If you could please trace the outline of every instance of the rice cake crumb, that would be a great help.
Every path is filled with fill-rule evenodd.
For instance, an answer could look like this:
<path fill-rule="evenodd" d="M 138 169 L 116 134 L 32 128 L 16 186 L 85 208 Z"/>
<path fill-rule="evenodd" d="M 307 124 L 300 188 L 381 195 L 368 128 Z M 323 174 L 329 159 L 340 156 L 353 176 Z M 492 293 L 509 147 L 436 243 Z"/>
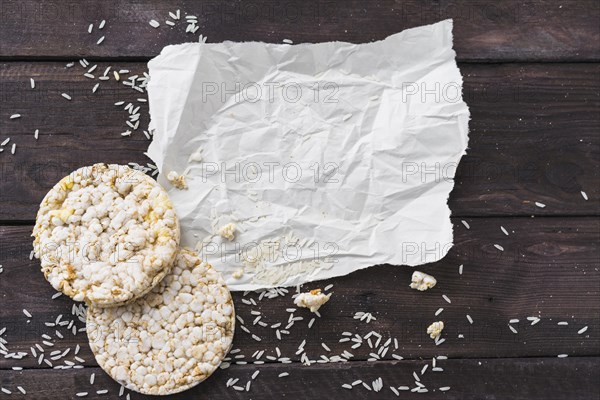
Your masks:
<path fill-rule="evenodd" d="M 434 287 L 437 283 L 436 279 L 432 276 L 422 272 L 418 271 L 414 271 L 412 275 L 410 287 L 420 291 L 424 291 Z"/>
<path fill-rule="evenodd" d="M 235 235 L 236 225 L 232 223 L 228 223 L 220 228 L 218 232 L 219 235 L 229 241 L 233 241 L 235 237 Z"/>
<path fill-rule="evenodd" d="M 315 289 L 308 292 L 299 294 L 294 300 L 295 304 L 300 307 L 309 308 L 311 312 L 316 313 L 321 306 L 328 302 L 331 296 L 331 293 L 326 295 L 321 292 L 321 289 Z"/>
<path fill-rule="evenodd" d="M 203 160 L 202 154 L 203 150 L 204 149 L 200 148 L 193 153 L 192 153 L 188 159 L 188 163 L 195 162 L 202 162 Z"/>
<path fill-rule="evenodd" d="M 89 307 L 87 315 L 88 335 L 91 348 L 100 366 L 114 379 L 127 388 L 147 395 L 166 395 L 181 392 L 198 384 L 210 376 L 219 366 L 231 348 L 235 324 L 235 314 L 232 298 L 221 275 L 209 264 L 201 260 L 196 252 L 182 248 L 177 257 L 173 270 L 160 284 L 144 297 L 124 306 L 111 308 Z"/>
<path fill-rule="evenodd" d="M 444 329 L 444 325 L 443 321 L 439 321 L 432 323 L 427 329 L 427 334 L 429 334 L 431 339 L 435 339 L 440 336 L 443 329 Z"/>
<path fill-rule="evenodd" d="M 181 175 L 174 171 L 172 171 L 167 174 L 167 180 L 176 188 L 181 190 L 185 189 L 189 189 L 188 188 L 186 180 L 185 175 Z"/>
<path fill-rule="evenodd" d="M 232 275 L 233 278 L 235 279 L 239 279 L 243 276 L 244 272 L 244 270 L 240 268 L 241 269 L 236 270 Z"/>

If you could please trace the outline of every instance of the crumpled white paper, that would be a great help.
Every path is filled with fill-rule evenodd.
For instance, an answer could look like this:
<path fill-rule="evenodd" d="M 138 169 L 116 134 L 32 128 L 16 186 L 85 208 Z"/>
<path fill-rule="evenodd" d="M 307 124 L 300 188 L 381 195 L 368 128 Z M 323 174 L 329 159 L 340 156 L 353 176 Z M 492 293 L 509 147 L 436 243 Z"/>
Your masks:
<path fill-rule="evenodd" d="M 252 42 L 190 43 L 166 47 L 150 64 L 149 103 L 154 137 L 147 153 L 160 169 L 159 181 L 168 191 L 181 222 L 182 245 L 201 249 L 204 257 L 223 273 L 231 290 L 246 290 L 293 285 L 338 276 L 377 264 L 417 265 L 440 260 L 452 246 L 453 234 L 447 202 L 456 168 L 467 147 L 469 111 L 462 99 L 462 79 L 452 47 L 452 20 L 404 31 L 377 42 L 358 44 L 339 42 L 291 45 Z M 165 177 L 171 170 L 186 176 L 188 189 L 175 189 Z M 233 242 L 218 236 L 218 229 L 229 223 L 237 225 Z"/>

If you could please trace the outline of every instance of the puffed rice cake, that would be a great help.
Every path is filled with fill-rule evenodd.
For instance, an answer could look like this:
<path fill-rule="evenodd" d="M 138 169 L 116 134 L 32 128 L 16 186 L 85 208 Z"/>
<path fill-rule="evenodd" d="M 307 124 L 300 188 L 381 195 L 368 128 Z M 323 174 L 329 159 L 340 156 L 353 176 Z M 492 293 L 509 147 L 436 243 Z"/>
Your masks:
<path fill-rule="evenodd" d="M 121 305 L 142 296 L 159 283 L 170 271 L 176 256 L 180 237 L 179 224 L 172 204 L 165 190 L 152 178 L 127 166 L 112 164 L 97 164 L 81 168 L 64 178 L 50 190 L 41 203 L 33 231 L 35 256 L 40 259 L 42 272 L 53 287 L 76 300 L 104 307 Z"/>
<path fill-rule="evenodd" d="M 173 270 L 161 283 L 145 296 L 129 304 L 114 308 L 89 307 L 87 314 L 87 333 L 91 348 L 100 367 L 119 383 L 129 389 L 148 395 L 167 395 L 187 390 L 208 378 L 218 367 L 231 348 L 235 325 L 235 313 L 232 298 L 223 278 L 211 265 L 201 260 L 196 252 L 182 248 L 177 257 Z"/>

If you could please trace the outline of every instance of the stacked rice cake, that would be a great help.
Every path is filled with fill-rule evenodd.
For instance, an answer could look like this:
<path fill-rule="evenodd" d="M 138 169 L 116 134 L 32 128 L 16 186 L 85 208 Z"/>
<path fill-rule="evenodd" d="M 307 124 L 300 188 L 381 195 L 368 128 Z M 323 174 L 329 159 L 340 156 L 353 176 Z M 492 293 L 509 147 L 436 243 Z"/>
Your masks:
<path fill-rule="evenodd" d="M 42 201 L 33 231 L 35 256 L 40 259 L 44 275 L 54 288 L 76 300 L 99 306 L 114 306 L 124 304 L 142 296 L 158 284 L 170 271 L 176 256 L 180 237 L 179 224 L 171 202 L 165 190 L 153 179 L 141 172 L 122 165 L 95 164 L 75 171 L 52 188 Z"/>
<path fill-rule="evenodd" d="M 114 379 L 127 388 L 146 394 L 159 395 L 173 394 L 191 388 L 209 377 L 218 367 L 230 349 L 233 339 L 235 320 L 233 301 L 222 276 L 193 251 L 179 248 L 179 224 L 168 195 L 158 183 L 143 173 L 121 165 L 96 164 L 90 167 L 81 168 L 64 178 L 52 188 L 42 201 L 33 232 L 35 256 L 40 259 L 44 275 L 54 288 L 77 300 L 88 302 L 87 329 L 90 346 L 99 365 Z"/>
<path fill-rule="evenodd" d="M 145 296 L 129 304 L 115 308 L 89 307 L 87 315 L 87 330 L 91 348 L 99 365 L 114 379 L 127 388 L 142 393 L 152 395 L 165 395 L 177 393 L 191 388 L 209 377 L 218 367 L 230 349 L 232 344 L 235 322 L 233 301 L 222 276 L 210 264 L 203 262 L 195 252 L 183 248 L 179 253 L 172 271 L 161 283 Z"/>

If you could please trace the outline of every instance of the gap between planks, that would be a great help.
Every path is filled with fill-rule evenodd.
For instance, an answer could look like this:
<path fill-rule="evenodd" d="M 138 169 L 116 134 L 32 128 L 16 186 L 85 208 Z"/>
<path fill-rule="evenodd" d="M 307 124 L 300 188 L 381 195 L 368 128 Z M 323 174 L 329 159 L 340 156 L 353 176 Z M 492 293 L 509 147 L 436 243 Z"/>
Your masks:
<path fill-rule="evenodd" d="M 362 359 L 349 360 L 346 362 L 314 363 L 309 366 L 305 366 L 302 362 L 295 360 L 288 363 L 284 363 L 268 360 L 264 360 L 264 364 L 256 364 L 250 363 L 242 365 L 232 364 L 225 370 L 234 369 L 258 368 L 279 366 L 286 367 L 295 367 L 300 366 L 308 368 L 315 366 L 327 367 L 328 366 L 340 366 L 352 364 L 381 365 L 392 365 L 402 363 L 427 362 L 432 360 L 430 358 L 405 358 L 401 360 L 392 359 L 386 360 L 369 361 Z M 533 355 L 527 355 L 520 357 L 454 357 L 443 360 L 439 360 L 439 362 L 458 361 L 490 361 L 527 360 L 537 359 L 538 360 L 554 360 L 558 358 L 557 356 Z M 56 370 L 44 364 L 37 367 L 23 367 L 22 370 L 14 370 L 10 367 L 0 367 L 0 371 L 14 371 L 12 372 L 27 371 Z M 567 360 L 590 359 L 594 359 L 600 357 L 600 353 L 596 355 L 586 355 L 570 356 L 566 358 Z M 95 364 L 80 364 L 84 367 L 73 370 L 82 370 L 101 369 L 99 365 Z M 68 371 L 64 369 L 58 369 L 55 371 Z"/>

